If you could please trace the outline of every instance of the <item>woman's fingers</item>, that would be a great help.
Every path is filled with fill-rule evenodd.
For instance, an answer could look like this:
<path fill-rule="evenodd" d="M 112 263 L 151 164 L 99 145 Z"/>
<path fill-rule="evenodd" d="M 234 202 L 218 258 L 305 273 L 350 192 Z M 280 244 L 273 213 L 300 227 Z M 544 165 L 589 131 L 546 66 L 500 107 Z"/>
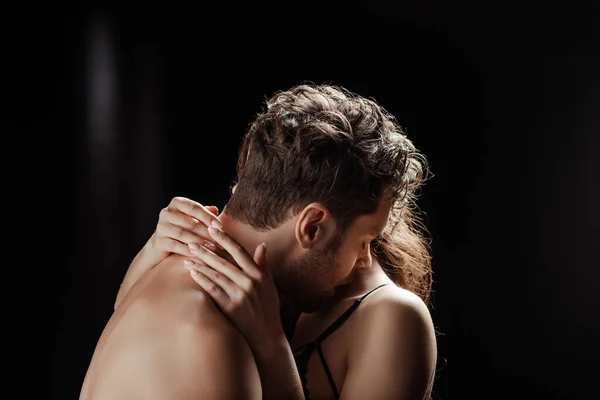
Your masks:
<path fill-rule="evenodd" d="M 157 248 L 168 253 L 174 253 L 186 256 L 189 255 L 189 249 L 187 245 L 183 243 L 169 237 L 161 236 L 155 236 L 154 241 Z"/>
<path fill-rule="evenodd" d="M 205 246 L 200 245 L 196 243 L 191 243 L 189 246 L 190 252 L 201 261 L 216 271 L 222 274 L 242 289 L 247 292 L 251 291 L 253 287 L 252 279 L 244 273 L 236 266 L 212 251 L 211 251 Z"/>
<path fill-rule="evenodd" d="M 217 216 L 212 213 L 205 207 L 199 203 L 184 197 L 175 197 L 171 202 L 167 208 L 170 210 L 175 210 L 194 218 L 202 223 L 206 226 L 211 226 L 213 223 L 222 228 L 221 222 Z"/>
<path fill-rule="evenodd" d="M 162 250 L 167 251 L 172 248 L 177 250 L 172 252 L 185 255 L 189 254 L 186 249 L 185 253 L 181 253 L 182 248 L 177 243 L 173 243 L 172 239 L 186 245 L 193 242 L 205 243 L 205 241 L 214 242 L 207 230 L 205 222 L 184 213 L 180 209 L 197 212 L 196 215 L 206 213 L 211 214 L 213 218 L 218 218 L 212 212 L 218 213 L 218 208 L 215 206 L 209 206 L 205 207 L 205 211 L 196 209 L 193 207 L 204 207 L 188 199 L 175 197 L 167 208 L 163 209 L 160 213 L 156 231 L 156 235 L 161 238 L 158 242 L 160 242 Z M 204 216 L 204 221 L 213 221 Z"/>
<path fill-rule="evenodd" d="M 253 259 L 243 247 L 243 246 L 236 241 L 219 228 L 212 226 L 208 228 L 208 232 L 216 244 L 220 246 L 231 255 L 240 268 L 248 275 L 254 278 L 259 279 L 261 275 L 261 272 Z"/>
<path fill-rule="evenodd" d="M 193 266 L 194 265 L 190 266 L 186 263 L 190 272 L 192 279 L 212 298 L 217 304 L 221 309 L 226 309 L 230 303 L 230 298 L 221 286 L 216 282 L 212 280 Z"/>
<path fill-rule="evenodd" d="M 157 227 L 157 231 L 159 236 L 168 238 L 173 239 L 187 245 L 187 244 L 191 243 L 196 242 L 202 243 L 207 240 L 212 241 L 212 238 L 209 237 L 207 238 L 201 235 L 198 235 L 180 226 L 171 223 L 165 222 L 161 222 Z"/>

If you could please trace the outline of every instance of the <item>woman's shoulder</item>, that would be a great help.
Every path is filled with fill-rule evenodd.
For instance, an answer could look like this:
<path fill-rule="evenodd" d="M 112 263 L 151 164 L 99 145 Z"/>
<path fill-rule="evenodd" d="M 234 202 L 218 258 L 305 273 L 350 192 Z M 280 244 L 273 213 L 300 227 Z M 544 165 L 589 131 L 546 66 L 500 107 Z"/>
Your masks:
<path fill-rule="evenodd" d="M 429 327 L 433 330 L 433 324 L 430 312 L 426 303 L 415 293 L 393 284 L 389 284 L 378 289 L 373 292 L 363 300 L 357 311 L 356 319 L 360 320 L 359 326 L 368 327 L 375 323 L 394 326 L 398 329 L 407 329 L 406 325 L 425 327 Z"/>

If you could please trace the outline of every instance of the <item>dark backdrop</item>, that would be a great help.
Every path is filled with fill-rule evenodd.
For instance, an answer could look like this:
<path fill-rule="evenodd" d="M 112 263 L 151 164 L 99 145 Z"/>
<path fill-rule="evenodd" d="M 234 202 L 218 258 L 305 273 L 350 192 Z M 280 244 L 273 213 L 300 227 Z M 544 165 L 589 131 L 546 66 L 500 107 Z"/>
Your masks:
<path fill-rule="evenodd" d="M 350 0 L 345 2 L 215 3 L 91 3 L 75 8 L 55 5 L 40 9 L 13 34 L 18 52 L 13 60 L 22 98 L 34 113 L 19 122 L 29 144 L 28 159 L 36 161 L 34 203 L 44 211 L 42 244 L 51 263 L 35 275 L 45 280 L 37 311 L 52 352 L 52 395 L 58 399 L 76 399 L 96 342 L 111 313 L 114 299 L 128 264 L 153 231 L 159 211 L 175 195 L 188 196 L 206 204 L 224 205 L 234 174 L 239 141 L 265 98 L 300 82 L 333 83 L 377 100 L 397 117 L 417 146 L 428 156 L 434 176 L 425 186 L 420 203 L 433 239 L 435 290 L 433 315 L 439 335 L 439 370 L 435 388 L 437 399 L 577 398 L 596 391 L 598 371 L 597 252 L 600 233 L 598 138 L 600 131 L 599 38 L 597 6 L 493 2 L 395 2 Z M 20 184 L 31 189 L 31 180 Z"/>

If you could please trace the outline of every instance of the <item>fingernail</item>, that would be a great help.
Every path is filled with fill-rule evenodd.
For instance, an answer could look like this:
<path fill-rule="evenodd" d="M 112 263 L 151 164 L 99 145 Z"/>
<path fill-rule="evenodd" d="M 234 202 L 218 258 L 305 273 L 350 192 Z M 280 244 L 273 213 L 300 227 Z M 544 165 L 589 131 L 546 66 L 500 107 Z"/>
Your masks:
<path fill-rule="evenodd" d="M 185 261 L 184 259 L 184 265 L 189 268 L 190 267 L 194 265 L 194 262 L 190 260 L 186 259 Z"/>
<path fill-rule="evenodd" d="M 216 227 L 220 229 L 222 228 L 222 225 L 220 221 L 215 219 L 211 223 L 211 225 Z"/>
<path fill-rule="evenodd" d="M 199 250 L 200 248 L 200 246 L 196 243 L 189 243 L 188 245 L 190 249 L 196 251 L 194 250 Z"/>
<path fill-rule="evenodd" d="M 211 235 L 215 235 L 219 233 L 219 228 L 213 226 L 209 226 L 211 227 L 208 227 L 208 231 Z"/>
<path fill-rule="evenodd" d="M 215 244 L 214 244 L 210 242 L 207 242 L 203 245 L 206 247 L 211 250 L 215 250 L 216 248 Z"/>

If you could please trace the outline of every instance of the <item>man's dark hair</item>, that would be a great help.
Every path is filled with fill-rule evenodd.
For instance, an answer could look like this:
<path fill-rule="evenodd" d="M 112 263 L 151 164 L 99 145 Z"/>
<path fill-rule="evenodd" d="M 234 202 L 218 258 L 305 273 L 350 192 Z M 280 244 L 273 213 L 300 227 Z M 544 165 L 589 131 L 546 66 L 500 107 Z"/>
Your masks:
<path fill-rule="evenodd" d="M 266 108 L 251 125 L 242 142 L 237 167 L 237 188 L 227 205 L 227 214 L 259 230 L 273 229 L 284 223 L 310 203 L 317 202 L 324 204 L 333 216 L 342 234 L 361 215 L 374 213 L 384 196 L 391 196 L 393 203 L 390 219 L 383 235 L 372 243 L 372 252 L 389 276 L 401 286 L 418 294 L 424 301 L 428 302 L 431 284 L 431 269 L 429 249 L 414 201 L 427 169 L 426 159 L 406 136 L 393 117 L 374 101 L 351 93 L 343 88 L 326 85 L 301 85 L 277 93 L 266 102 Z"/>

